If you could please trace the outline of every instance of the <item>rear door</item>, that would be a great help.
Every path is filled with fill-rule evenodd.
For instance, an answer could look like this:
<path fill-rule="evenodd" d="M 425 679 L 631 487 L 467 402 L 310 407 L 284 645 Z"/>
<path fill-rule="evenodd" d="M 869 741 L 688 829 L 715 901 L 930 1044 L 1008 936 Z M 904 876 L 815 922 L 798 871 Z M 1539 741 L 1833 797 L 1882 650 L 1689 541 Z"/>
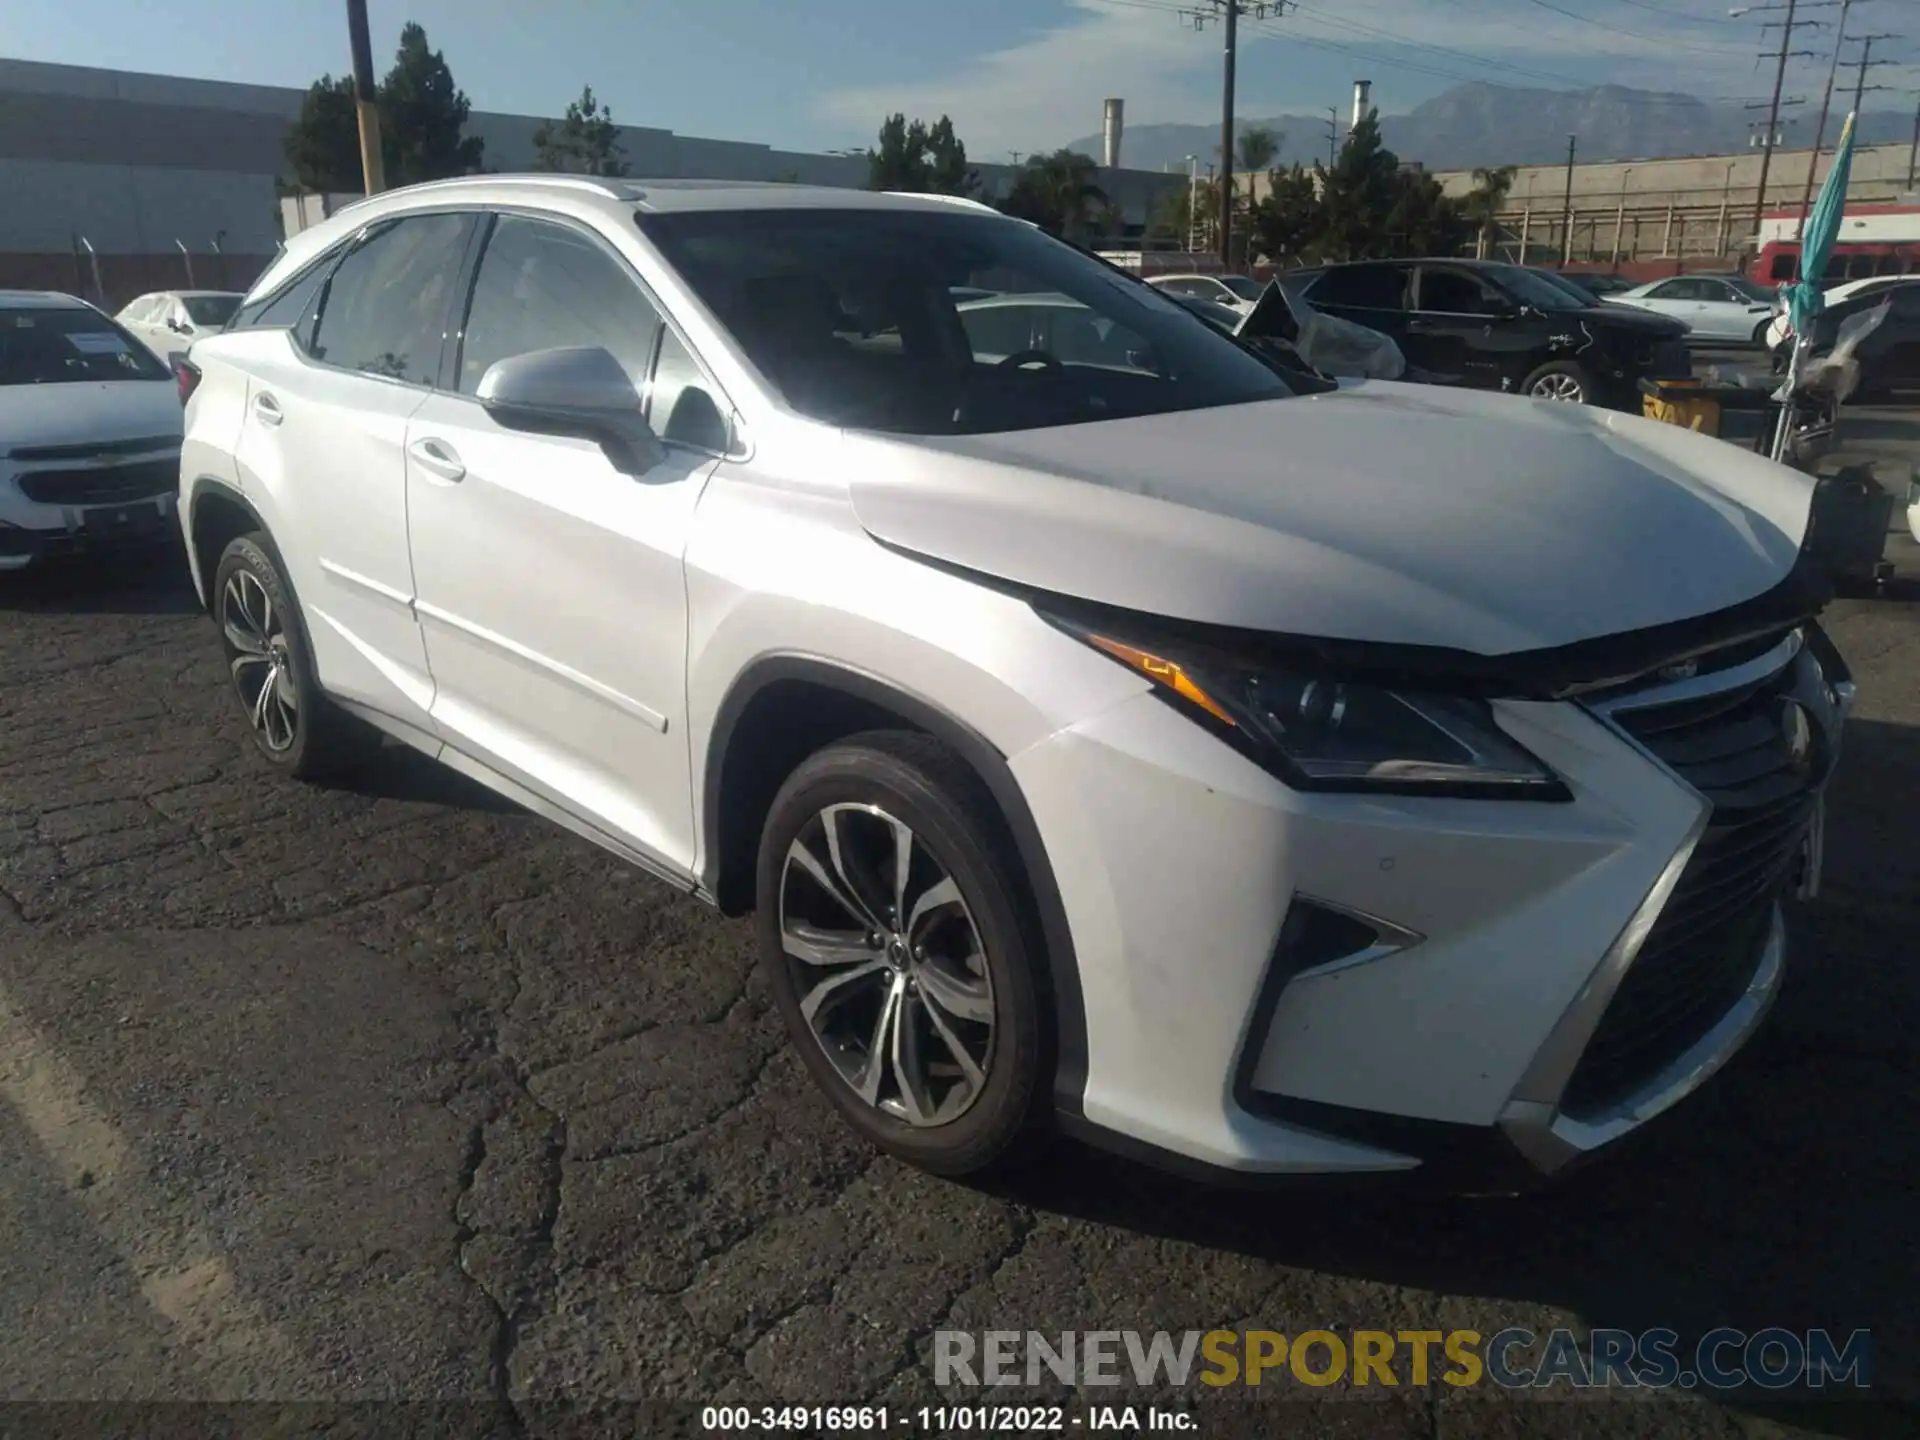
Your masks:
<path fill-rule="evenodd" d="M 508 214 L 497 217 L 481 254 L 448 388 L 428 398 L 407 425 L 407 482 L 417 603 L 436 692 L 431 714 L 440 734 L 459 749 L 676 873 L 693 863 L 693 806 L 686 724 L 686 596 L 682 557 L 700 489 L 728 447 L 727 402 L 622 258 L 598 236 L 557 219 Z M 611 352 L 646 396 L 650 422 L 668 450 L 663 462 L 639 478 L 619 471 L 593 440 L 517 432 L 498 425 L 472 396 L 486 370 L 497 361 L 544 348 L 597 345 Z"/>
<path fill-rule="evenodd" d="M 474 220 L 468 213 L 413 214 L 366 230 L 332 269 L 285 297 L 285 309 L 306 300 L 294 324 L 246 345 L 250 379 L 237 454 L 244 489 L 264 517 L 286 561 L 303 610 L 321 682 L 330 692 L 425 729 L 431 693 L 424 647 L 412 609 L 414 586 L 407 541 L 405 445 L 407 421 L 428 397 L 438 373 L 457 278 Z"/>
<path fill-rule="evenodd" d="M 1311 307 L 1386 333 L 1400 345 L 1409 363 L 1427 369 L 1425 362 L 1416 358 L 1417 345 L 1410 348 L 1406 325 L 1409 313 L 1412 268 L 1385 262 L 1364 262 L 1330 267 L 1303 292 Z"/>
<path fill-rule="evenodd" d="M 1501 388 L 1503 380 L 1515 382 L 1532 367 L 1531 358 L 1539 343 L 1535 324 L 1477 272 L 1461 266 L 1423 265 L 1419 267 L 1415 306 L 1407 321 L 1408 341 L 1422 357 L 1421 366 L 1458 383 L 1481 388 Z"/>

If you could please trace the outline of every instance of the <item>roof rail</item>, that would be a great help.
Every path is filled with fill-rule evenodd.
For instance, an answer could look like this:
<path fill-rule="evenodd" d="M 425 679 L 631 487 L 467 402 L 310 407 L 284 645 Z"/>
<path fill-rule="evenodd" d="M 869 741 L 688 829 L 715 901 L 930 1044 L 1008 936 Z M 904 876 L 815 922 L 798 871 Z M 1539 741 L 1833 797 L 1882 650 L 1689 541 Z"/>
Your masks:
<path fill-rule="evenodd" d="M 949 194 L 928 192 L 890 191 L 885 193 L 892 196 L 936 201 L 998 215 L 1003 214 L 988 203 L 968 197 Z"/>
<path fill-rule="evenodd" d="M 340 213 L 383 195 L 451 187 L 475 183 L 517 185 L 532 187 L 573 189 L 617 200 L 636 200 L 640 192 L 633 182 L 617 179 L 546 172 L 515 172 L 456 176 L 420 182 L 356 199 L 334 213 Z"/>

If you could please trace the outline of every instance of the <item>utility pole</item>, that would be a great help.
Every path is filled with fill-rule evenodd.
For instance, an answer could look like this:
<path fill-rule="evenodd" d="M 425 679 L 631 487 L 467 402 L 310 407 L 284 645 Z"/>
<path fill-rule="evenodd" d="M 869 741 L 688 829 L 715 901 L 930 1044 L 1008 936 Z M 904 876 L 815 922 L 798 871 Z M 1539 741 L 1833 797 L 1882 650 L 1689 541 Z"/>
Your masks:
<path fill-rule="evenodd" d="M 1906 183 L 1909 191 L 1916 185 L 1916 172 L 1920 170 L 1920 101 L 1916 101 L 1913 136 L 1911 144 L 1909 166 Z"/>
<path fill-rule="evenodd" d="M 1831 101 L 1842 47 L 1845 40 L 1845 31 L 1853 0 L 1841 0 L 1840 14 L 1833 53 L 1812 149 L 1808 162 L 1799 222 L 1796 232 L 1796 238 L 1804 236 L 1820 154 L 1824 144 L 1825 127 L 1830 111 Z"/>
<path fill-rule="evenodd" d="M 1573 242 L 1573 191 L 1577 135 L 1569 134 L 1565 181 L 1565 192 L 1563 226 L 1563 244 L 1562 265 L 1563 269 L 1571 261 Z"/>
<path fill-rule="evenodd" d="M 1231 266 L 1231 241 L 1234 176 L 1234 119 L 1237 49 L 1237 22 L 1242 0 L 1222 0 L 1225 13 L 1224 36 L 1224 80 L 1221 140 L 1222 183 L 1219 194 L 1219 254 L 1223 269 Z"/>
<path fill-rule="evenodd" d="M 382 146 L 367 13 L 366 0 L 348 0 L 347 7 L 358 131 L 365 193 L 370 196 L 385 188 Z"/>
<path fill-rule="evenodd" d="M 1234 117 L 1238 32 L 1238 21 L 1242 13 L 1257 21 L 1283 13 L 1287 0 L 1202 0 L 1206 8 L 1180 10 L 1178 16 L 1198 31 L 1216 19 L 1224 19 L 1223 74 L 1223 103 L 1221 127 L 1220 162 L 1222 179 L 1218 199 L 1218 252 L 1223 267 L 1231 264 L 1231 240 L 1234 179 Z"/>
<path fill-rule="evenodd" d="M 1871 68 L 1893 63 L 1883 59 L 1876 61 L 1871 58 L 1872 48 L 1877 41 L 1900 39 L 1897 35 L 1881 33 L 1858 37 L 1863 46 L 1862 56 L 1858 64 L 1853 108 L 1857 118 L 1861 108 L 1864 92 L 1890 89 L 1886 86 L 1866 84 L 1867 73 Z"/>
<path fill-rule="evenodd" d="M 1329 117 L 1328 124 L 1329 156 L 1329 169 L 1337 164 L 1338 144 L 1338 107 L 1326 107 Z"/>
<path fill-rule="evenodd" d="M 1730 11 L 1731 16 L 1785 9 L 1785 19 L 1780 22 L 1768 22 L 1762 30 L 1778 28 L 1782 31 L 1780 46 L 1776 59 L 1776 74 L 1769 109 L 1766 140 L 1753 215 L 1753 234 L 1758 235 L 1761 226 L 1775 137 L 1779 129 L 1779 113 L 1787 61 L 1796 54 L 1790 47 L 1795 29 L 1820 23 L 1796 19 L 1800 8 L 1819 8 L 1821 0 L 1786 0 L 1786 4 L 1746 7 Z M 1844 0 L 1828 0 L 1828 4 L 1840 4 Z M 1807 56 L 1811 52 L 1796 52 Z"/>

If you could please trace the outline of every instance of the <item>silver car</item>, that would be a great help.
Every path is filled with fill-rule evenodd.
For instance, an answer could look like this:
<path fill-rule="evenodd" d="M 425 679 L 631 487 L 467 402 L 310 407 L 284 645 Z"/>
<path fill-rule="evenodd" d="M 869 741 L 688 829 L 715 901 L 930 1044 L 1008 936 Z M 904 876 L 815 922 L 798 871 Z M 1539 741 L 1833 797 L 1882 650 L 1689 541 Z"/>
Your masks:
<path fill-rule="evenodd" d="M 1777 301 L 1775 291 L 1742 275 L 1686 275 L 1653 282 L 1606 297 L 1609 303 L 1628 305 L 1671 316 L 1691 325 L 1694 341 L 1708 340 L 1744 344 L 1762 345 Z"/>

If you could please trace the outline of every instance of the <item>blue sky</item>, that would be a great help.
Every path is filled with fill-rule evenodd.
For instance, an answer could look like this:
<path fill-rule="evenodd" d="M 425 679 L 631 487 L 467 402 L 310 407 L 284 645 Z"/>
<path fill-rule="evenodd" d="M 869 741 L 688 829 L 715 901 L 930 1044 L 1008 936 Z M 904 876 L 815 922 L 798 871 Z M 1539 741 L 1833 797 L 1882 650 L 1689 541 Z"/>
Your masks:
<path fill-rule="evenodd" d="M 553 115 L 588 82 L 623 122 L 815 151 L 869 143 L 881 117 L 895 108 L 930 118 L 948 111 L 976 159 L 998 159 L 1098 131 L 1102 97 L 1125 96 L 1130 124 L 1217 118 L 1220 92 L 1220 30 L 1197 33 L 1179 12 L 1208 0 L 518 0 L 369 0 L 378 66 L 384 70 L 403 21 L 420 20 L 478 109 Z M 1247 116 L 1347 106 L 1353 78 L 1372 78 L 1382 110 L 1399 111 L 1466 78 L 1560 88 L 1603 81 L 1706 95 L 1764 95 L 1772 76 L 1757 65 L 1758 17 L 1729 19 L 1726 0 L 1304 0 L 1283 19 L 1246 23 L 1238 109 Z M 13 57 L 293 86 L 349 67 L 341 0 L 68 0 L 14 7 L 0 42 Z M 1854 29 L 1884 29 L 1911 0 L 1860 0 Z M 1826 69 L 1800 61 L 1794 83 L 1817 94 Z M 1911 71 L 1877 75 L 1884 83 L 1911 83 Z M 1814 32 L 1805 43 L 1824 50 L 1829 32 Z"/>

